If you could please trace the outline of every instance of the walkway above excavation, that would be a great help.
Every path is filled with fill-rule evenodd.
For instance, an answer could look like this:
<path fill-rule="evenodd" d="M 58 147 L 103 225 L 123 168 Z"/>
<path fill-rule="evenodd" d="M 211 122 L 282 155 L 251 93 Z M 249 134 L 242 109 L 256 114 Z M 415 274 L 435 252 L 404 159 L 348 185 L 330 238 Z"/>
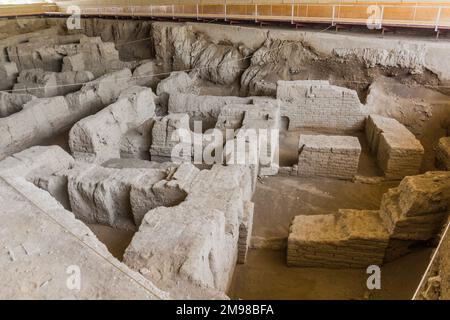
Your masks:
<path fill-rule="evenodd" d="M 123 1 L 103 1 L 79 0 L 77 1 L 65 1 L 39 2 L 32 4 L 0 5 L 0 16 L 49 15 L 69 15 L 75 13 L 74 5 L 78 7 L 81 14 L 88 16 L 104 16 L 171 19 L 215 20 L 220 21 L 265 23 L 276 22 L 290 23 L 296 26 L 302 26 L 306 24 L 359 25 L 365 26 L 369 24 L 370 29 L 380 29 L 384 27 L 428 28 L 437 30 L 450 28 L 450 7 L 448 2 L 441 1 L 427 2 L 383 1 L 328 1 L 310 0 L 306 1 L 294 0 L 210 0 L 203 1 L 193 0 L 184 1 L 176 0 L 156 0 L 144 2 L 135 0 Z"/>

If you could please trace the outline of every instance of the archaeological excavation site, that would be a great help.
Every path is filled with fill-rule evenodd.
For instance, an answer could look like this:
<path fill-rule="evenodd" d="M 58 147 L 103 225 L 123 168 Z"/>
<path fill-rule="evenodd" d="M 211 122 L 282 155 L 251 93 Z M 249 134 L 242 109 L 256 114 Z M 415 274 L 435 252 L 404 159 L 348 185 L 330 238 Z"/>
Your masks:
<path fill-rule="evenodd" d="M 371 300 L 450 300 L 450 41 L 450 2 L 369 1 L 220 1 L 0 1 L 0 299 L 5 300 Z M 382 14 L 373 23 L 370 8 Z"/>

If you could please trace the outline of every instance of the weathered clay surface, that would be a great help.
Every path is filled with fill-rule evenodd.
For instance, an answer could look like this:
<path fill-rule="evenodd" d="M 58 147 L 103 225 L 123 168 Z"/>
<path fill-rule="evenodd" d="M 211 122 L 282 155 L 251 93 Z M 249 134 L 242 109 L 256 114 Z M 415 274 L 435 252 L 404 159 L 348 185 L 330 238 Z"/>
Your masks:
<path fill-rule="evenodd" d="M 367 48 L 350 49 L 342 48 L 337 48 L 332 51 L 336 56 L 347 59 L 352 58 L 357 58 L 369 68 L 377 66 L 377 65 L 385 67 L 396 67 L 410 69 L 411 73 L 422 73 L 424 69 L 425 53 L 423 46 L 417 46 L 416 50 L 394 49 L 389 50 L 385 49 Z"/>
<path fill-rule="evenodd" d="M 7 47 L 16 45 L 20 43 L 26 42 L 36 37 L 40 37 L 40 38 L 48 36 L 56 36 L 58 32 L 58 27 L 54 27 L 50 28 L 46 28 L 36 31 L 16 34 L 5 39 L 1 39 L 0 44 L 0 63 L 11 61 L 8 57 L 6 49 Z"/>
<path fill-rule="evenodd" d="M 11 89 L 16 81 L 16 79 L 18 75 L 18 70 L 16 64 L 13 62 L 0 62 L 0 90 L 7 90 Z"/>
<path fill-rule="evenodd" d="M 60 133 L 82 118 L 94 113 L 115 101 L 118 97 L 121 91 L 128 86 L 131 75 L 130 70 L 126 69 L 104 76 L 83 86 L 81 90 L 63 97 L 61 96 L 50 98 L 34 99 L 24 105 L 24 109 L 5 118 L 0 118 L 0 159 L 31 146 L 37 144 L 50 137 Z"/>
<path fill-rule="evenodd" d="M 230 45 L 218 44 L 211 43 L 204 39 L 199 39 L 192 46 L 192 54 L 194 58 L 192 62 L 192 68 L 194 68 L 194 73 L 198 75 L 201 78 L 217 84 L 230 85 L 239 79 L 241 74 L 248 66 L 247 58 L 244 53 L 248 53 L 247 49 L 243 46 L 236 48 Z"/>
<path fill-rule="evenodd" d="M 86 83 L 94 79 L 94 75 L 88 71 L 77 71 L 55 72 L 47 72 L 40 69 L 29 69 L 21 72 L 18 77 L 16 83 L 13 88 L 14 92 L 22 94 L 28 93 L 40 98 L 57 96 L 58 95 L 64 95 L 79 90 Z"/>
<path fill-rule="evenodd" d="M 168 107 L 169 97 L 175 94 L 185 93 L 188 94 L 199 94 L 200 91 L 195 78 L 190 77 L 187 73 L 183 72 L 171 72 L 170 76 L 158 83 L 157 87 L 156 92 L 160 100 L 161 107 L 166 111 Z"/>
<path fill-rule="evenodd" d="M 164 180 L 161 180 L 152 185 L 147 181 L 149 180 L 145 177 L 137 183 L 132 185 L 130 193 L 130 201 L 135 224 L 139 226 L 146 213 L 150 210 L 161 206 L 166 207 L 171 207 L 179 204 L 184 201 L 188 193 L 190 192 L 192 183 L 199 171 L 196 167 L 189 163 L 183 163 L 177 168 L 173 168 Z"/>
<path fill-rule="evenodd" d="M 80 115 L 78 120 L 98 111 L 102 108 L 111 104 L 116 101 L 122 91 L 134 83 L 131 79 L 132 75 L 130 70 L 125 68 L 119 71 L 112 72 L 94 80 L 84 85 L 79 91 L 66 95 L 66 99 L 71 107 L 74 111 L 75 114 Z"/>
<path fill-rule="evenodd" d="M 165 170 L 170 169 L 176 168 L 178 165 L 171 162 L 163 162 L 149 161 L 140 159 L 128 158 L 120 158 L 115 159 L 111 159 L 101 164 L 101 166 L 108 168 L 114 168 L 118 169 L 129 168 L 152 168 Z"/>
<path fill-rule="evenodd" d="M 10 93 L 4 92 L 0 92 L 0 118 L 6 117 L 22 110 L 23 106 L 28 102 L 34 98 L 34 96 L 27 94 L 19 93 L 21 94 Z"/>
<path fill-rule="evenodd" d="M 150 160 L 150 152 L 149 152 L 152 142 L 152 130 L 154 125 L 156 121 L 156 118 L 150 118 L 144 122 L 136 128 L 130 129 L 122 138 L 120 145 L 120 157 L 123 158 L 141 159 L 146 160 Z"/>
<path fill-rule="evenodd" d="M 396 120 L 376 115 L 370 115 L 366 122 L 366 136 L 373 154 L 376 154 L 378 164 L 387 178 L 400 179 L 408 175 L 418 174 L 422 163 L 424 153 L 424 149 L 422 145 L 409 130 Z"/>
<path fill-rule="evenodd" d="M 244 208 L 243 216 L 239 226 L 238 254 L 237 263 L 241 264 L 245 264 L 247 257 L 248 250 L 250 246 L 252 231 L 253 223 L 254 203 L 249 201 L 245 203 Z"/>
<path fill-rule="evenodd" d="M 383 196 L 380 210 L 375 211 L 361 210 L 339 210 L 337 214 L 305 215 L 296 216 L 291 226 L 288 241 L 288 264 L 293 266 L 338 268 L 357 267 L 366 267 L 372 264 L 381 265 L 384 261 L 393 259 L 399 256 L 398 250 L 401 245 L 407 246 L 415 241 L 425 241 L 436 237 L 442 229 L 448 218 L 450 205 L 450 172 L 431 172 L 421 175 L 405 177 L 398 187 L 391 189 Z"/>
<path fill-rule="evenodd" d="M 193 133 L 194 121 L 201 121 L 204 129 L 235 130 L 227 139 L 225 146 L 234 145 L 244 135 L 245 158 L 254 155 L 254 146 L 247 133 L 252 130 L 282 128 L 347 131 L 363 130 L 367 114 L 364 104 L 366 86 L 381 75 L 389 75 L 397 85 L 400 79 L 405 85 L 437 85 L 446 90 L 441 78 L 447 71 L 435 67 L 445 45 L 397 45 L 372 39 L 374 43 L 345 36 L 352 43 L 344 50 L 326 33 L 251 30 L 256 38 L 249 38 L 245 27 L 235 34 L 225 34 L 223 27 L 190 24 L 82 19 L 82 31 L 53 30 L 8 38 L 0 31 L 0 87 L 51 99 L 35 99 L 30 95 L 0 93 L 0 160 L 0 194 L 11 218 L 0 231 L 5 253 L 0 261 L 7 278 L 7 297 L 24 296 L 23 289 L 33 298 L 123 298 L 145 298 L 168 297 L 143 278 L 148 278 L 176 298 L 224 298 L 236 263 L 245 263 L 252 231 L 254 204 L 250 201 L 260 176 L 277 174 L 279 139 L 268 142 L 270 164 L 234 165 L 233 157 L 226 153 L 222 156 L 225 166 L 168 162 L 174 160 L 191 160 L 191 155 L 174 159 L 171 153 L 180 141 L 176 129 L 184 129 L 191 139 L 186 149 L 203 148 L 212 135 Z M 399 186 L 385 194 L 380 210 L 340 210 L 335 214 L 296 217 L 292 226 L 288 248 L 288 265 L 298 266 L 359 268 L 393 259 L 404 246 L 436 238 L 449 211 L 449 178 L 444 171 L 405 178 Z M 387 177 L 395 179 L 418 172 L 423 149 L 408 130 L 370 115 L 366 122 L 367 139 Z M 341 136 L 332 141 L 316 141 L 308 151 L 319 153 L 321 157 L 306 157 L 319 169 L 348 178 L 354 174 L 361 149 Z M 125 254 L 125 261 L 134 271 L 114 260 L 86 227 L 71 216 L 61 205 L 85 223 L 100 224 L 108 229 L 138 230 Z M 65 281 L 67 274 L 55 270 L 75 258 L 74 263 L 89 270 L 87 284 L 80 292 L 66 294 Z M 71 126 L 70 147 L 77 161 L 60 148 L 35 146 L 62 138 Z M 100 251 L 99 255 L 90 254 L 69 241 L 66 234 L 74 235 Z M 41 218 L 48 211 L 60 227 L 70 220 L 68 231 L 63 234 Z M 426 112 L 420 119 L 430 119 L 432 110 L 445 125 L 446 114 L 436 109 L 419 109 L 414 104 L 412 108 Z M 438 165 L 446 164 L 446 143 L 439 143 L 437 150 Z M 280 169 L 284 175 L 298 175 L 303 169 L 300 164 Z M 29 220 L 51 236 L 46 240 L 29 228 Z M 65 23 L 64 19 L 48 19 L 44 24 L 59 26 Z M 121 268 L 120 274 L 106 267 L 111 263 Z M 423 128 L 432 132 L 434 124 L 427 122 Z M 140 289 L 148 286 L 151 293 L 140 294 Z M 268 97 L 236 97 L 239 88 L 241 96 L 255 95 Z M 41 266 L 52 272 L 52 277 L 40 270 Z M 137 280 L 124 281 L 130 275 L 137 276 Z M 436 130 L 436 137 L 448 134 Z M 308 79 L 326 79 L 330 81 L 313 81 Z M 397 111 L 412 113 L 406 108 Z"/>
<path fill-rule="evenodd" d="M 143 63 L 136 67 L 133 73 L 133 78 L 137 85 L 149 87 L 156 91 L 157 86 L 163 76 L 163 71 L 162 66 L 157 62 L 153 61 L 149 61 Z"/>
<path fill-rule="evenodd" d="M 120 158 L 121 154 L 121 143 L 125 135 L 131 130 L 136 130 L 155 115 L 154 95 L 150 88 L 134 86 L 122 91 L 117 101 L 95 114 L 85 118 L 76 123 L 71 129 L 69 137 L 69 144 L 72 152 L 75 158 L 88 162 L 100 163 L 113 158 Z"/>
<path fill-rule="evenodd" d="M 2 268 L 1 278 L 3 285 L 0 295 L 1 299 L 21 299 L 25 297 L 29 299 L 168 299 L 168 294 L 160 290 L 138 273 L 131 270 L 112 256 L 104 245 L 95 236 L 88 227 L 76 219 L 46 192 L 36 187 L 22 178 L 0 178 L 0 201 L 2 205 L 2 213 L 4 220 L 0 227 L 0 241 L 1 247 L 0 264 Z M 79 290 L 74 290 L 68 283 L 68 276 L 78 271 L 82 274 Z"/>
<path fill-rule="evenodd" d="M 274 175 L 278 174 L 279 160 L 279 155 L 278 151 L 279 141 L 278 132 L 280 125 L 280 111 L 278 106 L 264 103 L 253 100 L 254 104 L 227 104 L 221 107 L 215 126 L 222 134 L 222 139 L 227 141 L 223 147 L 223 157 L 222 161 L 227 164 L 245 164 L 249 166 L 251 173 L 253 190 L 256 185 L 257 176 Z"/>
<path fill-rule="evenodd" d="M 144 183 L 150 188 L 155 183 L 165 178 L 167 174 L 164 170 L 143 168 L 139 169 L 129 168 L 121 169 L 107 168 L 94 165 L 80 165 L 67 172 L 69 197 L 72 210 L 76 217 L 87 223 L 97 223 L 122 229 L 133 230 L 136 228 L 132 213 L 132 208 L 130 202 L 130 192 L 133 185 L 137 186 Z"/>
<path fill-rule="evenodd" d="M 60 72 L 61 71 L 90 71 L 96 77 L 134 65 L 130 63 L 120 61 L 119 54 L 115 47 L 115 44 L 110 42 L 105 43 L 99 38 L 89 38 L 83 35 L 71 35 L 73 36 L 56 37 L 48 39 L 42 39 L 19 44 L 7 47 L 8 56 L 10 60 L 16 64 L 19 71 L 30 69 L 42 69 L 46 71 Z"/>
<path fill-rule="evenodd" d="M 152 26 L 152 32 L 156 54 L 156 58 L 164 63 L 166 70 L 182 71 L 191 69 L 202 78 L 220 84 L 230 84 L 239 80 L 240 76 L 247 66 L 246 57 L 250 51 L 242 45 L 237 47 L 230 44 L 216 44 L 212 42 L 203 35 L 194 32 L 191 26 L 185 25 L 162 23 L 154 23 Z"/>
<path fill-rule="evenodd" d="M 450 137 L 442 137 L 439 141 L 436 152 L 436 158 L 437 166 L 442 169 L 445 170 L 449 170 L 450 172 Z"/>
<path fill-rule="evenodd" d="M 381 205 L 381 215 L 386 225 L 390 231 L 392 238 L 404 240 L 428 240 L 436 236 L 448 216 L 450 205 L 450 176 L 449 172 L 429 172 L 425 174 L 416 176 L 410 176 L 403 179 L 398 188 L 392 189 L 387 193 L 383 197 Z"/>
<path fill-rule="evenodd" d="M 195 121 L 202 121 L 203 129 L 207 129 L 215 127 L 216 122 L 221 110 L 225 105 L 236 104 L 250 104 L 252 100 L 251 98 L 232 97 L 208 96 L 200 96 L 193 94 L 171 94 L 169 100 L 168 109 L 169 113 L 187 113 L 191 121 L 191 125 Z"/>
<path fill-rule="evenodd" d="M 281 111 L 281 116 L 286 116 L 289 120 L 289 128 L 332 128 L 343 131 L 358 131 L 363 129 L 366 115 L 363 108 L 356 91 L 341 87 L 330 85 L 328 81 L 299 81 L 278 81 L 277 86 L 277 97 L 280 101 Z"/>
<path fill-rule="evenodd" d="M 35 176 L 51 174 L 71 168 L 74 164 L 74 160 L 73 157 L 58 146 L 35 146 L 8 157 L 0 161 L 0 176 L 17 176 L 24 177 L 28 179 Z"/>
<path fill-rule="evenodd" d="M 346 179 L 352 179 L 357 172 L 361 151 L 361 146 L 357 137 L 343 136 L 313 135 L 302 135 L 300 136 L 299 147 L 298 175 L 307 176 L 325 176 Z"/>
<path fill-rule="evenodd" d="M 132 62 L 122 62 L 119 57 L 119 54 L 115 47 L 114 43 L 105 43 L 101 42 L 100 38 L 96 38 L 92 39 L 89 39 L 85 41 L 81 40 L 80 45 L 76 53 L 72 55 L 68 55 L 63 58 L 62 71 L 90 71 L 97 77 L 107 73 L 120 70 L 124 68 L 132 68 L 136 64 Z"/>
<path fill-rule="evenodd" d="M 82 38 L 87 38 L 83 35 L 67 36 L 50 36 L 44 35 L 42 38 L 38 36 L 29 38 L 27 42 L 22 41 L 9 46 L 6 48 L 8 60 L 15 63 L 19 71 L 30 69 L 35 69 L 39 68 L 44 70 L 57 72 L 61 71 L 62 65 L 62 60 L 64 56 L 76 54 L 79 48 L 79 44 Z"/>
<path fill-rule="evenodd" d="M 288 240 L 287 259 L 288 266 L 338 268 L 365 268 L 370 265 L 381 265 L 389 239 L 389 232 L 383 224 L 378 211 L 358 210 L 340 210 L 338 214 L 314 215 L 300 215 L 295 217 L 291 226 Z"/>
<path fill-rule="evenodd" d="M 82 33 L 90 37 L 100 37 L 103 42 L 114 42 L 119 53 L 120 57 L 123 61 L 129 61 L 137 59 L 141 60 L 151 58 L 154 53 L 151 41 L 148 41 L 151 34 L 152 21 L 136 20 L 100 19 L 81 19 L 81 30 L 72 30 L 68 33 Z M 66 24 L 66 19 L 50 19 L 46 21 L 50 25 L 55 25 Z"/>
<path fill-rule="evenodd" d="M 240 220 L 243 218 L 244 202 L 250 199 L 252 193 L 248 168 L 236 166 L 227 167 L 216 165 L 210 170 L 202 170 L 192 182 L 191 191 L 185 201 L 176 206 L 169 208 L 160 207 L 150 211 L 146 214 L 139 230 L 134 237 L 124 256 L 124 262 L 156 283 L 174 294 L 186 294 L 190 298 L 208 295 L 200 292 L 205 289 L 224 291 L 228 285 L 237 257 Z"/>
<path fill-rule="evenodd" d="M 170 114 L 160 119 L 157 119 L 152 130 L 152 144 L 150 149 L 151 159 L 155 161 L 174 161 L 180 159 L 190 161 L 192 153 L 185 152 L 187 147 L 190 152 L 190 141 L 186 141 L 185 134 L 190 136 L 189 117 L 185 114 L 180 113 L 176 114 Z M 180 152 L 176 153 L 173 149 L 176 147 L 180 148 Z M 182 148 L 183 144 L 187 144 L 186 148 Z"/>
<path fill-rule="evenodd" d="M 0 163 L 0 176 L 23 177 L 40 188 L 45 190 L 67 209 L 70 210 L 70 205 L 68 197 L 66 172 L 73 167 L 75 162 L 72 156 L 58 146 L 34 146 L 4 159 Z"/>
<path fill-rule="evenodd" d="M 185 70 L 189 69 L 191 65 L 191 59 L 190 54 L 191 48 L 191 44 L 194 40 L 195 35 L 190 28 L 185 26 L 176 24 L 154 23 L 152 26 L 152 33 L 156 59 L 162 61 L 166 71 L 171 70 L 169 71 Z"/>
<path fill-rule="evenodd" d="M 302 42 L 288 41 L 269 39 L 252 55 L 250 67 L 246 69 L 241 79 L 241 88 L 242 92 L 248 95 L 259 95 L 276 96 L 276 84 L 277 80 L 288 80 L 289 74 L 294 74 L 300 71 L 304 63 L 310 60 L 317 59 L 317 54 L 305 47 Z"/>

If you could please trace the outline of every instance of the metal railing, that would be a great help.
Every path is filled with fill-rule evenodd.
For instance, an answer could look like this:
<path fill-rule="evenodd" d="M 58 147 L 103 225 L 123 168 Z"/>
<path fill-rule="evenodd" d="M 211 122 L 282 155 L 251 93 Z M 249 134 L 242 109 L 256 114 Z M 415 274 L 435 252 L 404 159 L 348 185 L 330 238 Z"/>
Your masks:
<path fill-rule="evenodd" d="M 210 19 L 231 20 L 274 21 L 297 23 L 308 22 L 313 23 L 348 24 L 365 24 L 369 21 L 375 22 L 378 28 L 386 25 L 397 26 L 433 27 L 436 31 L 441 28 L 450 28 L 450 6 L 435 5 L 405 4 L 381 4 L 376 5 L 360 3 L 356 4 L 299 3 L 285 4 L 227 4 L 226 0 L 223 0 L 223 4 L 197 4 L 181 5 L 177 4 L 169 5 L 121 6 L 98 6 L 94 7 L 80 6 L 81 13 L 87 15 L 121 15 L 178 18 Z M 63 13 L 65 8 L 61 8 Z"/>
<path fill-rule="evenodd" d="M 12 5 L 13 4 L 0 4 L 0 17 L 11 16 L 18 16 L 33 15 L 44 14 L 50 12 L 54 12 L 58 11 L 58 7 L 54 4 L 43 2 L 28 4 L 24 3 Z"/>

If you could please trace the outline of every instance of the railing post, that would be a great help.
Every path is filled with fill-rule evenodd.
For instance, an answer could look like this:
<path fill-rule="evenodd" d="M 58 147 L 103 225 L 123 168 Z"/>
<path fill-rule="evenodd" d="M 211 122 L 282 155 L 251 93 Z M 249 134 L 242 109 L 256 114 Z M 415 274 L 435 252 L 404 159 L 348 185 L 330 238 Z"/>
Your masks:
<path fill-rule="evenodd" d="M 294 0 L 292 0 L 291 9 L 291 24 L 294 24 Z"/>
<path fill-rule="evenodd" d="M 198 21 L 199 19 L 199 4 L 197 1 L 196 8 L 196 15 Z"/>
<path fill-rule="evenodd" d="M 332 14 L 332 26 L 335 26 L 335 21 L 334 23 L 335 17 L 335 5 L 333 5 L 332 9 L 333 7 Z"/>
<path fill-rule="evenodd" d="M 172 6 L 172 12 L 173 20 L 175 20 L 175 9 L 173 4 Z"/>
<path fill-rule="evenodd" d="M 228 1 L 224 0 L 224 21 L 227 21 L 227 2 Z"/>
<path fill-rule="evenodd" d="M 439 11 L 438 9 L 435 25 L 435 31 L 437 32 L 439 29 L 439 24 L 440 20 L 441 12 L 442 7 L 439 7 Z"/>
<path fill-rule="evenodd" d="M 153 7 L 154 6 L 150 5 L 150 15 L 153 19 Z"/>
<path fill-rule="evenodd" d="M 381 6 L 380 20 L 379 22 L 378 29 L 381 29 L 383 25 L 384 11 L 384 6 Z"/>
<path fill-rule="evenodd" d="M 255 22 L 258 22 L 258 18 L 257 20 L 258 14 L 258 6 L 259 5 L 255 4 Z"/>

